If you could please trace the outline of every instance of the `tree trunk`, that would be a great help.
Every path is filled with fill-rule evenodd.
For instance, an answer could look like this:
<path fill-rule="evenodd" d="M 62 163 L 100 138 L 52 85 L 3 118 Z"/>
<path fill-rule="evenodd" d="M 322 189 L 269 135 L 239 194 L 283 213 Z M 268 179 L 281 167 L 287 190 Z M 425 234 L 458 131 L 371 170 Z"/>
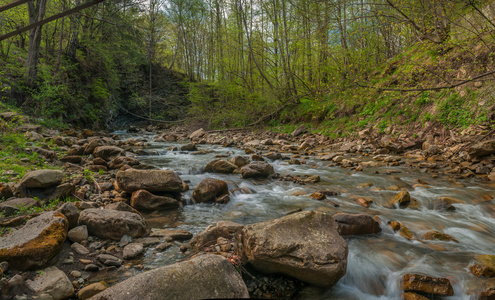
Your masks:
<path fill-rule="evenodd" d="M 37 26 L 39 27 L 34 28 L 29 31 L 29 38 L 28 55 L 26 64 L 26 68 L 25 81 L 28 86 L 33 86 L 35 81 L 37 77 L 37 64 L 40 52 L 41 38 L 42 26 Z M 28 10 L 29 20 L 30 24 L 40 21 L 44 18 L 46 6 L 46 0 L 34 0 L 29 2 L 28 3 Z"/>

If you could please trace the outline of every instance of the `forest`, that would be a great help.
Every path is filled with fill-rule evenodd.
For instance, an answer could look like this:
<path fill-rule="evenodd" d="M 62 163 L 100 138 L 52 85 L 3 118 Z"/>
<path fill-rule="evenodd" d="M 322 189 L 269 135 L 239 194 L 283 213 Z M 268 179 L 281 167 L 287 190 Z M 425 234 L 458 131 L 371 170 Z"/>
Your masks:
<path fill-rule="evenodd" d="M 292 130 L 296 123 L 306 123 L 324 133 L 334 136 L 373 124 L 382 130 L 399 120 L 420 124 L 431 121 L 451 127 L 463 127 L 488 121 L 493 103 L 493 57 L 495 30 L 495 4 L 491 1 L 459 0 L 380 0 L 372 2 L 361 0 L 292 1 L 280 0 L 173 0 L 119 1 L 43 0 L 23 1 L 0 0 L 0 96 L 3 104 L 16 107 L 48 124 L 59 126 L 70 124 L 82 127 L 106 128 L 123 115 L 142 120 L 181 121 L 186 120 L 213 128 L 243 127 L 266 124 L 282 131 Z M 28 25 L 52 18 L 50 22 L 23 31 Z M 484 105 L 475 105 L 481 97 Z"/>

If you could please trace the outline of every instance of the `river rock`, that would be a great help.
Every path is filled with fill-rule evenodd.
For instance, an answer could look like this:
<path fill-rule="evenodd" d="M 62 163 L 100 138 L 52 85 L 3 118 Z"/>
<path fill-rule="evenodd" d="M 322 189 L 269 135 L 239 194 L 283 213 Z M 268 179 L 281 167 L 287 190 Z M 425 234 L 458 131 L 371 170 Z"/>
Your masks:
<path fill-rule="evenodd" d="M 79 243 L 88 238 L 88 233 L 87 226 L 85 225 L 80 225 L 82 226 L 78 226 L 68 231 L 68 235 L 67 236 L 70 241 Z"/>
<path fill-rule="evenodd" d="M 179 229 L 174 230 L 164 229 L 154 229 L 153 227 L 151 234 L 152 237 L 167 237 L 167 239 L 174 240 L 187 240 L 192 238 L 193 234 L 185 230 Z"/>
<path fill-rule="evenodd" d="M 69 223 L 69 229 L 76 227 L 78 225 L 79 215 L 79 211 L 77 207 L 73 204 L 71 202 L 67 202 L 57 209 L 57 211 L 63 214 L 67 219 Z"/>
<path fill-rule="evenodd" d="M 165 192 L 176 193 L 181 192 L 183 187 L 181 178 L 174 172 L 170 170 L 144 170 L 128 169 L 124 171 L 119 171 L 116 176 L 118 188 L 127 192 L 133 192 L 142 189 L 152 192 Z"/>
<path fill-rule="evenodd" d="M 238 167 L 240 168 L 250 163 L 250 159 L 248 157 L 242 156 L 236 156 L 231 159 L 231 163 L 232 163 Z"/>
<path fill-rule="evenodd" d="M 48 299 L 59 300 L 71 298 L 74 296 L 74 288 L 71 282 L 64 272 L 53 266 L 44 269 L 40 271 L 36 277 L 32 280 L 27 280 L 26 285 L 29 289 L 35 292 L 37 297 L 39 297 L 42 299 Z"/>
<path fill-rule="evenodd" d="M 96 158 L 101 158 L 107 161 L 110 161 L 116 157 L 125 155 L 125 151 L 121 148 L 114 146 L 99 146 L 94 149 L 93 154 Z"/>
<path fill-rule="evenodd" d="M 199 138 L 206 134 L 206 131 L 202 128 L 199 129 L 191 133 L 189 136 L 190 139 Z"/>
<path fill-rule="evenodd" d="M 472 274 L 478 277 L 495 277 L 495 255 L 478 255 L 474 258 L 476 259 L 476 264 L 472 265 L 469 267 Z"/>
<path fill-rule="evenodd" d="M 140 163 L 137 159 L 130 157 L 124 156 L 121 156 L 114 158 L 110 163 L 108 167 L 111 169 L 119 169 L 123 167 L 124 165 L 133 166 L 139 165 Z"/>
<path fill-rule="evenodd" d="M 71 245 L 71 249 L 76 253 L 82 255 L 86 255 L 90 253 L 90 252 L 87 248 L 80 244 L 76 242 Z"/>
<path fill-rule="evenodd" d="M 94 296 L 92 300 L 117 299 L 163 299 L 166 294 L 166 299 L 197 299 L 220 298 L 250 298 L 246 286 L 239 273 L 229 261 L 225 258 L 217 255 L 208 254 L 198 256 L 190 260 L 162 267 L 142 273 L 117 284 Z"/>
<path fill-rule="evenodd" d="M 218 198 L 229 194 L 228 186 L 226 182 L 224 181 L 212 178 L 205 178 L 197 185 L 193 192 L 192 197 L 195 202 L 199 203 L 215 201 Z"/>
<path fill-rule="evenodd" d="M 143 236 L 146 232 L 146 222 L 142 216 L 131 212 L 106 209 L 100 209 L 95 208 L 91 209 L 87 209 L 81 212 L 79 220 L 79 224 L 86 225 L 90 233 L 101 238 L 106 238 L 114 240 L 120 240 L 124 235 L 128 235 L 132 237 L 138 237 Z"/>
<path fill-rule="evenodd" d="M 381 228 L 379 222 L 369 215 L 363 214 L 355 214 L 339 213 L 332 216 L 336 222 L 338 226 L 338 230 L 341 235 L 351 235 L 368 234 L 372 234 L 381 232 Z"/>
<path fill-rule="evenodd" d="M 205 167 L 205 172 L 219 173 L 224 174 L 229 174 L 233 173 L 233 171 L 237 169 L 237 166 L 232 163 L 222 159 L 215 159 L 207 164 Z"/>
<path fill-rule="evenodd" d="M 197 151 L 197 149 L 196 144 L 192 143 L 187 143 L 189 144 L 186 144 L 180 147 L 180 150 L 183 151 Z"/>
<path fill-rule="evenodd" d="M 450 282 L 447 278 L 437 278 L 419 274 L 407 274 L 403 276 L 401 284 L 402 290 L 404 292 L 415 292 L 423 294 L 429 294 L 437 296 L 452 296 L 454 293 L 452 286 Z"/>
<path fill-rule="evenodd" d="M 208 247 L 215 244 L 218 238 L 221 237 L 231 240 L 235 235 L 241 231 L 244 226 L 241 224 L 230 221 L 220 221 L 215 224 L 211 224 L 203 231 L 194 236 L 190 242 L 189 241 L 188 247 L 197 250 L 201 250 L 205 247 Z"/>
<path fill-rule="evenodd" d="M 138 211 L 129 205 L 125 203 L 121 202 L 114 202 L 105 206 L 105 209 L 112 210 L 122 211 L 129 212 L 137 214 L 140 214 L 139 211 Z"/>
<path fill-rule="evenodd" d="M 127 260 L 127 259 L 131 259 L 136 257 L 144 253 L 145 249 L 143 245 L 144 244 L 136 243 L 132 243 L 127 245 L 126 245 L 123 250 L 123 258 Z"/>
<path fill-rule="evenodd" d="M 64 176 L 62 171 L 58 170 L 43 169 L 41 170 L 31 171 L 25 174 L 21 180 L 18 185 L 19 187 L 32 188 L 46 188 L 58 185 L 62 182 Z"/>
<path fill-rule="evenodd" d="M 59 212 L 47 212 L 30 220 L 21 228 L 4 237 L 0 238 L 0 261 L 7 261 L 12 268 L 20 270 L 24 270 L 41 268 L 57 254 L 61 248 L 66 238 L 68 227 L 68 222 L 64 215 Z"/>
<path fill-rule="evenodd" d="M 411 198 L 409 192 L 406 190 L 402 190 L 402 191 L 395 195 L 388 203 L 387 207 L 392 208 L 398 207 L 401 208 L 406 208 L 410 202 L 411 200 Z"/>
<path fill-rule="evenodd" d="M 290 134 L 294 137 L 306 132 L 307 132 L 307 129 L 305 125 L 303 124 L 299 126 Z"/>
<path fill-rule="evenodd" d="M 480 142 L 471 146 L 470 147 L 468 152 L 471 157 L 479 157 L 488 155 L 493 154 L 495 153 L 495 139 L 491 139 L 493 140 L 483 141 L 485 142 Z"/>
<path fill-rule="evenodd" d="M 22 209 L 28 209 L 34 207 L 39 207 L 41 206 L 39 202 L 40 201 L 35 200 L 32 198 L 12 198 L 0 203 L 0 212 L 4 212 L 6 216 L 9 216 L 14 214 Z"/>
<path fill-rule="evenodd" d="M 158 196 L 151 193 L 145 190 L 139 190 L 132 193 L 131 202 L 130 201 L 131 206 L 138 210 L 162 210 L 173 209 L 179 207 L 180 202 L 173 198 L 164 196 Z"/>
<path fill-rule="evenodd" d="M 105 282 L 98 282 L 89 285 L 83 288 L 79 291 L 77 296 L 79 300 L 84 300 L 88 299 L 97 294 L 102 292 L 108 288 L 108 284 Z"/>
<path fill-rule="evenodd" d="M 426 297 L 419 294 L 410 292 L 407 292 L 402 294 L 402 299 L 405 300 L 428 300 L 430 299 Z"/>
<path fill-rule="evenodd" d="M 453 237 L 445 233 L 439 232 L 440 231 L 431 230 L 433 231 L 429 231 L 423 234 L 422 237 L 425 240 L 437 240 L 449 242 L 452 241 L 458 243 L 458 241 Z"/>
<path fill-rule="evenodd" d="M 241 168 L 241 172 L 242 178 L 246 179 L 251 178 L 266 178 L 272 174 L 274 174 L 274 168 L 269 164 L 265 162 L 261 162 L 257 161 L 258 162 L 253 162 Z"/>
<path fill-rule="evenodd" d="M 258 270 L 265 273 L 281 273 L 314 285 L 324 287 L 329 287 L 335 284 L 346 272 L 348 250 L 346 241 L 338 234 L 337 224 L 331 216 L 325 213 L 310 211 L 303 211 L 270 221 L 248 225 L 243 228 L 236 240 L 237 247 L 245 259 Z"/>

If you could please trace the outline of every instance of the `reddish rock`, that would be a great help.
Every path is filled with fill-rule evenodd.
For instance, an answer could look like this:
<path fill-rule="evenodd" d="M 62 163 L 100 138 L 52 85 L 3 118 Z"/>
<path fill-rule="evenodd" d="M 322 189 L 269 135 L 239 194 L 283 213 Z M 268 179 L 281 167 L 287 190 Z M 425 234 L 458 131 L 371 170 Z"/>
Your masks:
<path fill-rule="evenodd" d="M 192 197 L 194 201 L 198 203 L 216 201 L 214 200 L 218 198 L 229 194 L 227 182 L 212 178 L 204 178 L 196 187 L 193 192 Z"/>
<path fill-rule="evenodd" d="M 437 278 L 419 274 L 407 274 L 402 277 L 401 287 L 403 292 L 412 292 L 426 294 L 430 294 L 438 296 L 453 296 L 454 294 L 453 288 L 450 282 L 447 278 Z"/>

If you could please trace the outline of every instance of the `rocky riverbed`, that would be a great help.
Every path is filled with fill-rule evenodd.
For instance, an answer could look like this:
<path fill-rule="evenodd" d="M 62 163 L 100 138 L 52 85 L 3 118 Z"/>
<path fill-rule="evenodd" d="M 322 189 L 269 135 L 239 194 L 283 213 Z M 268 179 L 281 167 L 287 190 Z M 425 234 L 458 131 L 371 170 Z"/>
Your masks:
<path fill-rule="evenodd" d="M 97 134 L 88 130 L 49 134 L 37 127 L 26 133 L 30 138 L 56 144 L 60 151 L 41 147 L 21 150 L 37 152 L 59 166 L 59 170 L 38 170 L 27 173 L 20 181 L 2 184 L 0 209 L 5 216 L 0 222 L 4 232 L 0 238 L 1 295 L 3 299 L 123 299 L 124 295 L 149 295 L 149 299 L 176 298 L 241 298 L 245 297 L 311 299 L 428 299 L 441 297 L 490 299 L 495 293 L 495 237 L 495 207 L 492 200 L 495 195 L 495 141 L 474 130 L 463 134 L 426 132 L 413 136 L 379 133 L 367 128 L 349 140 L 334 140 L 308 133 L 302 126 L 291 134 L 235 131 L 213 132 L 176 127 L 165 130 L 150 127 L 134 133 Z M 27 207 L 36 207 L 55 199 L 65 199 L 51 212 L 20 214 Z"/>

